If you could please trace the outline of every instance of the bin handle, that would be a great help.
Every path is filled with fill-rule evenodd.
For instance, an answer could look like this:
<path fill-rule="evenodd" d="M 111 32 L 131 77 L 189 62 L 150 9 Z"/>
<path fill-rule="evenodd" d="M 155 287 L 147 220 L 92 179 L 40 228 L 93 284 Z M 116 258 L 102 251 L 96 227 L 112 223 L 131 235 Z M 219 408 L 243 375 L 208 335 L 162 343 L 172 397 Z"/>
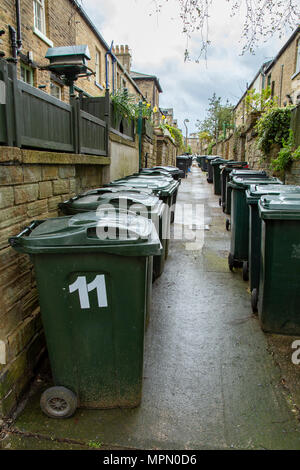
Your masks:
<path fill-rule="evenodd" d="M 29 236 L 32 231 L 38 226 L 46 220 L 40 220 L 38 221 L 34 221 L 32 222 L 26 227 L 17 235 L 8 239 L 9 243 L 12 247 L 18 245 L 21 238 L 25 236 Z"/>

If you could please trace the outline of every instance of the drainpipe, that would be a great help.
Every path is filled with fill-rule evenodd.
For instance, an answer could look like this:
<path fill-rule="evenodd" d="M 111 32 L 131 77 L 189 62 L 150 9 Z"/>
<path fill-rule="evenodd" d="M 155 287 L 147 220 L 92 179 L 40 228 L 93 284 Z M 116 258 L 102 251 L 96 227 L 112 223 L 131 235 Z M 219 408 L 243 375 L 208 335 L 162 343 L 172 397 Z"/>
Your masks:
<path fill-rule="evenodd" d="M 16 63 L 17 63 L 18 59 L 18 54 L 17 37 L 16 30 L 10 25 L 9 24 L 9 29 L 10 37 L 12 52 L 12 61 Z"/>
<path fill-rule="evenodd" d="M 18 59 L 18 54 L 22 47 L 21 23 L 20 2 L 20 0 L 15 0 L 16 16 L 17 30 L 16 32 L 15 28 L 10 25 L 9 26 L 9 30 L 11 43 L 12 53 L 12 61 L 16 63 L 17 63 Z"/>
<path fill-rule="evenodd" d="M 22 48 L 22 42 L 21 23 L 21 17 L 20 4 L 20 0 L 16 0 L 15 4 L 16 6 L 16 12 L 17 30 L 17 42 L 18 50 L 19 52 Z"/>
<path fill-rule="evenodd" d="M 281 67 L 280 83 L 280 87 L 279 102 L 279 106 L 281 106 L 282 94 L 283 78 L 283 74 L 284 64 L 282 64 Z"/>
<path fill-rule="evenodd" d="M 117 60 L 114 54 L 112 53 L 113 41 L 112 42 L 109 51 L 108 50 L 105 54 L 105 60 L 106 80 L 106 89 L 110 88 L 109 87 L 109 79 L 108 60 L 108 56 L 109 54 L 112 58 L 112 91 L 114 94 L 115 88 L 115 64 Z"/>

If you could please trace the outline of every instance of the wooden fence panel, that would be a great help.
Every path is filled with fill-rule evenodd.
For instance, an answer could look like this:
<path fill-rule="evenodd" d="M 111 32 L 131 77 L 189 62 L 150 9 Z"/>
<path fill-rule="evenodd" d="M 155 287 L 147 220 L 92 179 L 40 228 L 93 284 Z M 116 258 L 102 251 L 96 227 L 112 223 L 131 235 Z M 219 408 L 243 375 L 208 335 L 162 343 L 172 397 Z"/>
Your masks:
<path fill-rule="evenodd" d="M 98 155 L 107 155 L 106 142 L 106 124 L 104 121 L 97 118 L 81 110 L 80 110 L 79 114 L 80 122 L 80 136 L 79 153 L 93 154 Z"/>
<path fill-rule="evenodd" d="M 34 148 L 41 148 L 51 150 L 75 152 L 73 132 L 73 128 L 72 107 L 69 105 L 25 83 L 18 81 L 19 123 L 19 128 L 21 145 Z"/>
<path fill-rule="evenodd" d="M 16 66 L 0 59 L 0 74 L 1 86 L 6 88 L 6 104 L 0 104 L 0 144 L 5 145 L 63 152 L 82 153 L 103 156 L 108 156 L 108 119 L 106 105 L 109 99 L 109 95 L 103 98 L 92 98 L 88 101 L 80 99 L 74 99 L 68 104 L 36 88 L 17 79 Z M 82 101 L 86 107 L 86 111 L 81 109 Z"/>

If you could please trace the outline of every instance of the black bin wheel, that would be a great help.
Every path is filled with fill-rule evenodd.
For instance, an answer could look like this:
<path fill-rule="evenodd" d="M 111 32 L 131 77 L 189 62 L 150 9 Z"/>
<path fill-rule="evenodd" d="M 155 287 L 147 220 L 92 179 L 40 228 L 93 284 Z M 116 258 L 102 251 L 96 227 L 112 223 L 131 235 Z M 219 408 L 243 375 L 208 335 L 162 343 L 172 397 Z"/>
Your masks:
<path fill-rule="evenodd" d="M 249 279 L 249 273 L 248 262 L 246 261 L 243 262 L 243 267 L 242 276 L 244 281 L 247 282 Z"/>
<path fill-rule="evenodd" d="M 228 262 L 229 268 L 232 272 L 234 267 L 235 267 L 235 263 L 233 255 L 230 253 L 228 256 Z"/>
<path fill-rule="evenodd" d="M 258 310 L 258 291 L 256 288 L 252 290 L 251 295 L 251 302 L 252 312 L 255 314 L 257 314 Z"/>
<path fill-rule="evenodd" d="M 40 405 L 42 410 L 48 417 L 55 418 L 67 418 L 72 416 L 75 412 L 77 408 L 78 404 L 77 396 L 70 390 L 62 386 L 55 386 L 45 390 L 42 395 L 40 401 Z"/>
<path fill-rule="evenodd" d="M 230 229 L 231 224 L 230 219 L 226 219 L 226 230 L 229 231 Z"/>

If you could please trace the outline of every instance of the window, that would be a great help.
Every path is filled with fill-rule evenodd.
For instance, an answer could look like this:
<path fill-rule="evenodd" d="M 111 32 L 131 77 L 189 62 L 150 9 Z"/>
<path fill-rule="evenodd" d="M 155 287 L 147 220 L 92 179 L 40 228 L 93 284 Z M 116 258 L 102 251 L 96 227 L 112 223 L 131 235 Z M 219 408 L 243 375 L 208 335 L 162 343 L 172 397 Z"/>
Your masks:
<path fill-rule="evenodd" d="M 45 7 L 44 0 L 34 0 L 34 27 L 43 34 L 45 35 L 46 34 L 45 21 Z"/>
<path fill-rule="evenodd" d="M 297 47 L 297 51 L 296 64 L 296 68 L 295 72 L 296 74 L 300 72 L 300 40 L 298 40 Z"/>
<path fill-rule="evenodd" d="M 50 92 L 51 96 L 52 96 L 60 100 L 61 100 L 62 92 L 61 87 L 55 83 L 53 82 L 51 82 L 50 85 Z"/>
<path fill-rule="evenodd" d="M 20 65 L 21 69 L 20 70 L 20 77 L 22 81 L 31 85 L 32 87 L 34 83 L 33 76 L 33 69 L 26 65 L 22 63 Z"/>
<path fill-rule="evenodd" d="M 101 83 L 101 55 L 99 50 L 97 49 L 96 48 L 95 61 L 95 73 L 96 71 L 95 80 L 98 85 L 99 84 Z"/>

